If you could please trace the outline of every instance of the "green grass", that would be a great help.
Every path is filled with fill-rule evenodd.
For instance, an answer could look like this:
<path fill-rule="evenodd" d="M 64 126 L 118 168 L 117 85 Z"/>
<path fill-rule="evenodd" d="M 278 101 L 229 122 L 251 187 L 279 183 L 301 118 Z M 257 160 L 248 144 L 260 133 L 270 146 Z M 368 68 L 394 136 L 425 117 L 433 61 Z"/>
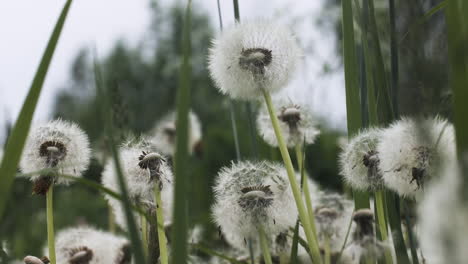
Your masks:
<path fill-rule="evenodd" d="M 190 100 L 190 81 L 191 71 L 190 58 L 191 40 L 190 36 L 191 32 L 191 0 L 189 0 L 186 8 L 186 12 L 184 20 L 184 25 L 182 45 L 183 61 L 181 66 L 179 84 L 177 95 L 177 121 L 176 125 L 177 129 L 176 142 L 175 165 L 175 183 L 174 206 L 172 232 L 172 263 L 186 263 L 187 259 L 187 219 L 188 199 L 187 195 L 188 191 L 187 187 L 188 167 L 186 166 L 188 159 L 188 128 L 188 116 Z"/>

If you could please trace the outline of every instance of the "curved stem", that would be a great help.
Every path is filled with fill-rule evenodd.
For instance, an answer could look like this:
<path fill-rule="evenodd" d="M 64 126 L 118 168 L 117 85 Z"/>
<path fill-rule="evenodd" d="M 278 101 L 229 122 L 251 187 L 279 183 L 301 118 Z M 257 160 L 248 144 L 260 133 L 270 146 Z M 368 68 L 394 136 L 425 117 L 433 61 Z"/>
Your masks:
<path fill-rule="evenodd" d="M 47 224 L 47 228 L 48 246 L 50 263 L 52 264 L 56 264 L 55 245 L 54 227 L 53 210 L 53 190 L 54 184 L 52 183 L 46 195 L 46 204 Z"/>
<path fill-rule="evenodd" d="M 302 183 L 302 187 L 305 203 L 308 213 L 311 224 L 312 232 L 313 230 L 315 238 L 317 241 L 317 233 L 315 223 L 315 219 L 311 198 L 308 181 L 308 177 L 305 174 L 305 166 L 303 163 L 304 159 L 301 144 L 297 144 L 295 147 L 296 155 L 298 166 L 298 168 L 301 174 Z"/>
<path fill-rule="evenodd" d="M 259 225 L 258 230 L 259 234 L 259 238 L 262 251 L 264 258 L 265 264 L 272 264 L 272 261 L 270 253 L 268 246 L 268 242 L 266 236 L 266 235 L 261 225 Z"/>
<path fill-rule="evenodd" d="M 388 239 L 387 224 L 386 224 L 383 197 L 383 191 L 379 190 L 375 192 L 376 210 L 377 214 L 379 230 L 380 232 L 382 241 L 386 241 Z M 385 262 L 388 264 L 392 264 L 393 262 L 391 254 L 389 250 L 385 250 Z"/>
<path fill-rule="evenodd" d="M 303 201 L 301 196 L 301 192 L 295 176 L 294 170 L 290 156 L 281 131 L 278 123 L 278 119 L 275 113 L 272 102 L 271 97 L 268 91 L 264 89 L 262 89 L 266 103 L 272 123 L 278 142 L 280 150 L 287 172 L 289 180 L 298 210 L 299 216 L 303 226 L 314 264 L 321 264 L 322 262 L 320 253 L 317 241 L 314 236 L 314 232 L 312 230 L 310 221 Z"/>
<path fill-rule="evenodd" d="M 159 188 L 159 184 L 156 184 L 155 188 L 154 189 L 156 205 L 157 226 L 159 242 L 160 254 L 160 263 L 163 264 L 168 264 L 168 263 L 167 241 L 164 229 L 164 222 L 163 207 L 161 198 L 161 194 Z"/>

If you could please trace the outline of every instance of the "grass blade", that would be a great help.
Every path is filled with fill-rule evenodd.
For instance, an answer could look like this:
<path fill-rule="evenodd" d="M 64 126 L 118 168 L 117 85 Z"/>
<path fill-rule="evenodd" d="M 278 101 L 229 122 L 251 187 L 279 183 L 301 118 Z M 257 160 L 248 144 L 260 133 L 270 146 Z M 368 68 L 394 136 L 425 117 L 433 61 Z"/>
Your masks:
<path fill-rule="evenodd" d="M 444 0 L 432 8 L 422 17 L 412 24 L 402 37 L 400 41 L 398 42 L 402 43 L 409 34 L 416 29 L 416 28 L 424 23 L 429 20 L 432 16 L 440 11 L 442 11 L 447 6 L 448 2 L 447 1 L 449 0 Z"/>
<path fill-rule="evenodd" d="M 118 151 L 114 137 L 111 125 L 113 122 L 113 117 L 110 111 L 107 110 L 110 104 L 102 86 L 102 81 L 100 69 L 95 56 L 94 69 L 95 79 L 97 94 L 100 98 L 102 103 L 101 106 L 101 112 L 104 123 L 104 128 L 108 136 L 108 140 L 115 166 L 119 188 L 122 198 L 122 202 L 131 242 L 131 247 L 134 257 L 136 263 L 145 263 L 145 258 L 142 241 L 140 239 L 132 210 L 132 205 L 130 201 L 121 165 Z"/>
<path fill-rule="evenodd" d="M 175 190 L 173 222 L 172 231 L 173 242 L 172 255 L 172 263 L 187 263 L 187 224 L 186 222 L 187 216 L 186 212 L 188 207 L 187 204 L 188 200 L 186 196 L 187 192 L 187 170 L 186 166 L 188 158 L 188 117 L 190 98 L 190 80 L 191 72 L 190 57 L 191 41 L 190 37 L 191 27 L 191 0 L 189 0 L 186 9 L 183 34 L 182 47 L 183 61 L 181 67 L 179 88 L 177 92 L 177 121 L 176 125 L 177 129 L 176 141 L 175 166 Z"/>
<path fill-rule="evenodd" d="M 46 76 L 65 22 L 72 0 L 68 0 L 65 4 L 58 19 L 43 55 L 28 93 L 20 112 L 17 120 L 12 130 L 5 149 L 4 156 L 0 166 L 0 176 L 2 184 L 0 184 L 0 219 L 2 218 L 11 187 L 24 146 L 39 97 L 41 93 L 42 87 Z"/>
<path fill-rule="evenodd" d="M 342 19 L 343 41 L 344 67 L 345 77 L 346 99 L 347 117 L 348 135 L 349 137 L 358 132 L 362 125 L 360 102 L 360 95 L 358 77 L 359 76 L 357 71 L 358 67 L 356 59 L 353 20 L 353 12 L 351 0 L 342 0 Z M 365 208 L 370 208 L 369 193 L 353 190 L 353 195 L 356 209 Z"/>

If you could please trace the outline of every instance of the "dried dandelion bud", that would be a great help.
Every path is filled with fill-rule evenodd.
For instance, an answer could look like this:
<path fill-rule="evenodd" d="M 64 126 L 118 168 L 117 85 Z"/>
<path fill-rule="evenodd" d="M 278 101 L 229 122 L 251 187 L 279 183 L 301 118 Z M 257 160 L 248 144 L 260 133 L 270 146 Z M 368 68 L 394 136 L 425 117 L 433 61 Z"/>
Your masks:
<path fill-rule="evenodd" d="M 81 263 L 92 264 L 108 263 L 117 264 L 130 264 L 131 260 L 131 255 L 129 249 L 129 243 L 127 239 L 110 233 L 97 230 L 90 227 L 75 227 L 63 230 L 58 233 L 56 237 L 56 245 L 57 263 L 83 264 Z"/>
<path fill-rule="evenodd" d="M 233 98 L 244 99 L 255 99 L 262 96 L 262 89 L 266 89 L 272 93 L 277 91 L 284 87 L 290 80 L 298 65 L 302 53 L 295 38 L 288 28 L 273 21 L 265 20 L 258 20 L 235 25 L 229 29 L 223 31 L 221 36 L 214 40 L 209 57 L 209 68 L 211 76 L 219 90 L 223 93 L 227 94 Z"/>
<path fill-rule="evenodd" d="M 175 154 L 176 132 L 176 112 L 172 111 L 161 119 L 152 130 L 150 133 L 151 137 L 151 142 L 160 153 L 171 157 Z M 198 117 L 193 111 L 189 111 L 189 132 L 188 136 L 189 144 L 189 153 L 201 154 L 202 150 L 202 131 L 200 122 Z"/>
<path fill-rule="evenodd" d="M 241 250 L 247 250 L 247 240 L 253 240 L 255 249 L 259 249 L 257 241 L 258 235 L 258 226 L 261 225 L 268 237 L 271 244 L 277 236 L 294 225 L 297 218 L 297 212 L 292 193 L 287 177 L 285 168 L 278 164 L 264 161 L 265 162 L 243 162 L 233 163 L 231 167 L 225 167 L 218 174 L 214 188 L 215 196 L 215 202 L 213 206 L 213 216 L 215 221 L 220 228 L 227 241 L 235 247 Z"/>
<path fill-rule="evenodd" d="M 28 136 L 20 163 L 20 167 L 23 173 L 30 173 L 42 170 L 49 169 L 68 175 L 79 177 L 83 171 L 87 169 L 90 161 L 90 155 L 89 142 L 87 136 L 75 123 L 60 120 L 56 120 L 32 128 Z M 35 183 L 33 189 L 34 193 L 45 194 L 52 183 L 69 185 L 70 180 L 63 177 L 56 177 L 53 172 L 42 175 L 34 175 L 29 178 Z"/>
<path fill-rule="evenodd" d="M 376 149 L 381 136 L 382 130 L 373 128 L 375 129 L 368 129 L 361 132 L 353 138 L 351 139 L 349 143 L 345 145 L 339 159 L 341 170 L 341 174 L 345 180 L 353 189 L 364 190 L 374 190 L 381 189 L 383 186 L 382 174 L 379 170 L 379 165 L 380 161 L 379 154 Z"/>
<path fill-rule="evenodd" d="M 394 190 L 402 196 L 419 197 L 422 193 L 425 182 L 430 181 L 431 179 L 443 165 L 455 161 L 456 157 L 454 128 L 448 121 L 438 117 L 421 120 L 411 119 L 405 118 L 392 124 L 389 128 L 383 130 L 381 139 L 377 147 L 380 159 L 379 168 L 383 175 L 384 182 L 387 187 Z"/>
<path fill-rule="evenodd" d="M 166 224 L 170 223 L 172 213 L 173 187 L 173 174 L 171 169 L 164 156 L 155 151 L 155 147 L 148 140 L 142 139 L 130 141 L 126 143 L 119 149 L 122 169 L 130 197 L 133 203 L 147 208 L 153 211 L 155 210 L 154 191 L 155 186 L 160 187 L 164 211 Z M 104 170 L 102 180 L 102 184 L 113 191 L 120 192 L 115 169 L 115 165 L 113 161 L 109 161 Z M 117 224 L 125 229 L 126 225 L 125 217 L 122 205 L 120 201 L 106 194 L 105 196 L 115 215 Z"/>
<path fill-rule="evenodd" d="M 306 105 L 293 104 L 290 100 L 279 99 L 275 99 L 274 103 L 277 107 L 277 114 L 284 139 L 288 147 L 293 147 L 304 142 L 306 144 L 313 144 L 320 132 L 316 125 L 316 120 L 313 115 L 311 109 Z M 257 125 L 260 136 L 270 145 L 276 147 L 279 145 L 272 125 L 268 111 L 265 105 L 260 109 L 257 118 Z"/>

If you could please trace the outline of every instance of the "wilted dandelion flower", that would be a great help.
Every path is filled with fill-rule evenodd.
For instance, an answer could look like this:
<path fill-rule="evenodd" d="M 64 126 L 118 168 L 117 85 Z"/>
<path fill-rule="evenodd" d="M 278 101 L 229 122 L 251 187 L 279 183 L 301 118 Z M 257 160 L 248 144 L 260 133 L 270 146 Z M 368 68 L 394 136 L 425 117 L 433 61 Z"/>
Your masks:
<path fill-rule="evenodd" d="M 458 167 L 454 164 L 449 164 L 440 171 L 438 179 L 433 181 L 427 188 L 422 200 L 418 208 L 418 227 L 421 249 L 424 256 L 428 263 L 465 263 L 468 258 L 468 253 L 466 249 L 468 242 L 468 211 L 465 203 L 462 198 L 463 188 L 461 183 L 463 175 Z"/>
<path fill-rule="evenodd" d="M 20 167 L 23 173 L 31 173 L 46 169 L 54 169 L 60 173 L 77 177 L 88 167 L 90 160 L 90 155 L 89 142 L 87 136 L 75 123 L 59 120 L 55 120 L 42 125 L 36 126 L 32 128 L 26 141 L 23 154 L 20 163 Z M 45 194 L 48 190 L 53 181 L 58 184 L 69 184 L 70 180 L 63 177 L 54 177 L 50 172 L 46 175 L 34 175 L 29 178 L 34 182 L 33 192 L 39 194 Z"/>
<path fill-rule="evenodd" d="M 81 263 L 96 264 L 106 264 L 110 263 L 121 264 L 131 264 L 131 259 L 130 244 L 128 240 L 122 237 L 106 232 L 100 231 L 90 227 L 73 227 L 61 231 L 57 234 L 56 243 L 57 263 L 66 263 L 77 264 Z"/>
<path fill-rule="evenodd" d="M 175 152 L 176 134 L 176 123 L 177 117 L 175 111 L 172 111 L 162 118 L 156 125 L 153 129 L 151 133 L 151 143 L 156 147 L 157 151 L 165 155 L 169 156 L 173 156 Z M 189 147 L 189 154 L 194 152 L 197 154 L 201 153 L 202 149 L 201 141 L 202 139 L 202 134 L 201 125 L 199 120 L 197 116 L 193 111 L 189 111 L 189 131 L 188 135 Z"/>
<path fill-rule="evenodd" d="M 442 165 L 449 162 L 453 162 L 456 158 L 454 131 L 453 126 L 445 120 L 438 117 L 420 120 L 405 118 L 392 124 L 389 128 L 383 130 L 381 139 L 377 147 L 380 159 L 380 169 L 383 174 L 383 178 L 386 186 L 394 190 L 402 196 L 419 196 L 422 192 L 425 183 L 431 179 Z"/>
<path fill-rule="evenodd" d="M 233 98 L 244 99 L 255 99 L 262 96 L 262 89 L 266 89 L 271 93 L 275 92 L 284 87 L 290 80 L 298 65 L 302 53 L 294 36 L 288 28 L 271 20 L 257 20 L 236 25 L 222 32 L 222 35 L 213 41 L 213 45 L 210 50 L 209 63 L 210 74 L 216 85 L 222 93 L 227 94 Z"/>
<path fill-rule="evenodd" d="M 340 155 L 339 161 L 341 169 L 341 174 L 345 180 L 352 188 L 362 190 L 375 190 L 383 187 L 382 173 L 380 172 L 378 167 L 380 162 L 379 154 L 376 149 L 381 136 L 381 130 L 375 128 L 373 129 L 368 129 L 361 132 L 350 140 L 349 143 L 345 145 Z"/>
<path fill-rule="evenodd" d="M 312 144 L 320 132 L 316 126 L 316 121 L 310 108 L 306 105 L 295 104 L 289 100 L 281 99 L 276 99 L 274 105 L 278 107 L 276 115 L 278 116 L 280 128 L 282 132 L 285 141 L 288 147 L 293 147 L 304 142 L 307 144 Z M 269 145 L 277 147 L 278 143 L 266 105 L 264 104 L 257 116 L 257 123 L 258 131 L 261 136 Z"/>
<path fill-rule="evenodd" d="M 126 184 L 131 200 L 135 203 L 145 206 L 151 210 L 155 210 L 154 191 L 155 185 L 160 187 L 166 224 L 170 221 L 172 213 L 173 177 L 172 171 L 164 157 L 155 151 L 155 147 L 151 143 L 143 139 L 126 142 L 119 150 L 122 168 Z M 115 164 L 111 159 L 105 167 L 102 180 L 104 186 L 117 192 L 120 190 L 117 179 Z M 116 222 L 122 227 L 126 226 L 125 217 L 122 206 L 120 201 L 110 196 L 105 196 L 113 210 L 116 218 Z"/>
<path fill-rule="evenodd" d="M 256 229 L 261 225 L 268 237 L 267 238 L 270 242 L 278 236 L 282 232 L 294 226 L 297 218 L 297 212 L 292 193 L 287 177 L 285 168 L 278 164 L 264 161 L 262 162 L 242 162 L 234 163 L 229 167 L 223 168 L 218 174 L 214 188 L 215 196 L 215 202 L 213 208 L 213 216 L 215 221 L 219 226 L 228 242 L 235 247 L 239 249 L 247 249 L 247 241 L 252 240 L 257 247 L 258 230 Z"/>

